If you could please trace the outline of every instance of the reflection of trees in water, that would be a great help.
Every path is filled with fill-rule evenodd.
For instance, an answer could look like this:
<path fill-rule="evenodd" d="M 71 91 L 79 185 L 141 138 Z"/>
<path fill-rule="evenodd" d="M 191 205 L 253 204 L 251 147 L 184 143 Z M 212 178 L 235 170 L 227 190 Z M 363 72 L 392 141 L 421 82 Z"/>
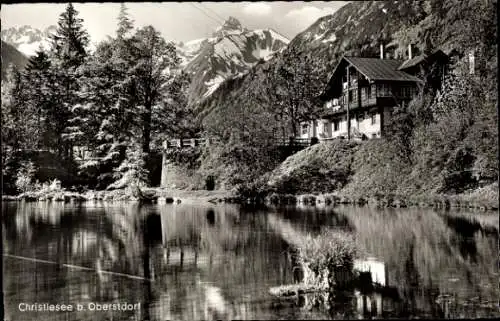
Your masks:
<path fill-rule="evenodd" d="M 457 215 L 445 215 L 443 218 L 444 222 L 455 232 L 452 239 L 453 244 L 458 247 L 463 258 L 470 261 L 472 263 L 476 263 L 477 261 L 478 250 L 476 244 L 476 235 L 481 236 L 498 236 L 498 226 L 484 225 L 469 216 L 464 217 Z M 482 215 L 476 215 L 479 217 L 485 217 Z"/>
<path fill-rule="evenodd" d="M 301 209 L 294 207 L 286 207 L 275 209 L 272 212 L 277 214 L 279 217 L 284 218 L 292 224 L 296 229 L 310 233 L 319 233 L 324 227 L 337 229 L 348 232 L 353 230 L 354 228 L 348 218 L 342 213 L 334 209 L 328 208 L 318 209 L 314 207 L 308 207 Z"/>
<path fill-rule="evenodd" d="M 267 286 L 261 284 L 275 281 L 283 267 L 274 263 L 280 259 L 273 247 L 281 246 L 279 237 L 265 232 L 266 216 L 253 213 L 240 212 L 236 206 L 224 206 L 202 207 L 185 206 L 181 205 L 159 207 L 163 227 L 163 244 L 170 252 L 170 257 L 161 275 L 155 280 L 154 287 L 169 295 L 170 314 L 162 318 L 173 319 L 215 319 L 223 317 L 243 319 L 249 312 L 251 303 L 253 314 L 256 308 L 251 302 L 243 303 L 238 298 L 249 296 L 254 300 L 267 291 Z M 195 261 L 189 258 L 198 250 L 198 259 L 196 267 L 191 264 Z M 157 303 L 153 301 L 154 315 L 158 314 L 160 309 Z M 184 252 L 184 266 L 179 259 L 179 250 Z M 198 275 L 198 281 L 193 284 L 193 275 Z"/>
<path fill-rule="evenodd" d="M 52 296 L 58 294 L 61 301 L 96 300 L 100 296 L 104 299 L 128 297 L 150 303 L 151 318 L 175 319 L 186 316 L 187 310 L 194 319 L 208 319 L 210 315 L 204 314 L 205 296 L 203 282 L 214 282 L 221 288 L 220 292 L 233 316 L 244 315 L 246 309 L 256 310 L 255 304 L 237 299 L 244 295 L 259 297 L 279 280 L 284 284 L 291 283 L 292 277 L 287 260 L 281 253 L 285 248 L 283 236 L 268 232 L 269 217 L 266 211 L 245 212 L 234 206 L 197 207 L 180 205 L 140 206 L 136 204 L 106 205 L 102 208 L 84 209 L 65 203 L 19 203 L 4 216 L 4 227 L 7 243 L 4 249 L 27 256 L 93 267 L 99 262 L 103 270 L 155 277 L 154 282 L 145 283 L 120 277 L 100 277 L 97 273 L 79 272 L 42 264 L 32 264 L 38 273 L 32 273 L 19 262 L 8 260 L 9 267 L 19 275 L 7 281 L 7 290 L 12 292 L 14 286 L 24 299 L 53 301 Z M 444 294 L 453 293 L 456 300 L 462 301 L 475 295 L 483 299 L 498 297 L 496 258 L 498 229 L 485 218 L 476 221 L 472 218 L 420 210 L 376 210 L 364 208 L 340 208 L 331 213 L 320 211 L 316 214 L 290 210 L 285 213 L 278 212 L 275 216 L 289 223 L 296 230 L 318 233 L 321 225 L 333 226 L 346 231 L 354 230 L 358 244 L 368 253 L 383 260 L 388 268 L 390 285 L 396 287 L 409 315 L 416 310 L 428 312 L 430 316 L 444 316 L 444 310 L 448 308 L 447 316 L 457 316 L 460 307 L 435 303 Z M 181 248 L 184 252 L 184 266 L 180 267 L 174 257 Z M 159 300 L 169 302 L 171 309 L 160 308 Z M 169 264 L 162 258 L 167 249 L 171 250 Z M 196 266 L 187 266 L 193 262 L 193 253 L 198 253 Z M 199 274 L 201 281 L 197 283 L 192 280 L 195 273 Z M 191 302 L 197 301 L 197 309 Z"/>
<path fill-rule="evenodd" d="M 484 282 L 496 282 L 495 273 L 491 267 L 495 265 L 494 255 L 496 254 L 495 245 L 498 241 L 498 235 L 474 232 L 471 236 L 469 225 L 462 219 L 451 219 L 444 213 L 439 214 L 432 210 L 412 209 L 400 210 L 390 209 L 376 210 L 365 207 L 361 208 L 346 207 L 339 210 L 348 217 L 354 227 L 358 245 L 367 253 L 383 260 L 388 266 L 390 285 L 396 286 L 404 304 L 401 309 L 413 314 L 425 315 L 431 313 L 437 317 L 443 314 L 436 305 L 438 295 L 454 293 L 458 301 L 465 301 L 469 298 L 476 296 L 490 299 L 498 296 L 498 291 L 484 286 Z M 463 223 L 469 234 L 466 242 L 455 227 Z"/>
<path fill-rule="evenodd" d="M 393 209 L 379 209 L 347 207 L 340 207 L 334 213 L 329 228 L 343 226 L 353 230 L 361 253 L 381 259 L 387 265 L 389 288 L 383 291 L 385 308 L 394 310 L 385 316 L 409 317 L 415 315 L 432 317 L 459 316 L 460 306 L 437 304 L 443 295 L 453 293 L 456 302 L 463 302 L 475 296 L 488 300 L 498 297 L 498 289 L 487 284 L 496 284 L 495 258 L 498 239 L 498 228 L 493 227 L 489 218 L 483 217 L 480 223 L 474 221 L 474 217 L 456 217 L 430 210 L 412 209 L 399 210 Z M 311 231 L 298 218 L 299 213 L 287 209 L 272 217 L 284 224 L 279 224 L 278 232 L 293 243 L 294 233 Z M 320 211 L 309 221 L 319 221 L 318 217 L 325 214 Z M 331 304 L 340 304 L 334 300 Z M 462 311 L 463 315 L 472 315 Z M 481 315 L 488 315 L 485 310 Z M 336 310 L 343 311 L 344 307 Z M 286 226 L 290 227 L 288 232 Z"/>
<path fill-rule="evenodd" d="M 10 218 L 4 221 L 4 228 L 8 233 L 6 242 L 9 246 L 9 251 L 26 259 L 8 259 L 9 272 L 6 278 L 6 291 L 11 294 L 7 306 L 21 302 L 51 302 L 66 303 L 103 302 L 125 296 L 136 296 L 137 280 L 131 280 L 121 276 L 114 276 L 100 271 L 110 271 L 131 274 L 136 274 L 128 268 L 133 267 L 142 245 L 140 241 L 141 230 L 136 210 L 117 207 L 88 209 L 77 205 L 51 202 L 52 203 L 19 203 L 7 213 Z M 94 317 L 84 313 L 78 316 L 88 320 Z M 18 311 L 12 305 L 9 311 Z"/>

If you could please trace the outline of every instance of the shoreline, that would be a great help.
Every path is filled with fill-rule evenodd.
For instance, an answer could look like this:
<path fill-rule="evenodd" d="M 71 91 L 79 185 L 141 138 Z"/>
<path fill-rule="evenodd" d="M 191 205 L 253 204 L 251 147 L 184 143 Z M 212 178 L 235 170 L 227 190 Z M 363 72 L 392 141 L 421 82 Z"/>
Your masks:
<path fill-rule="evenodd" d="M 226 190 L 216 190 L 212 191 L 202 190 L 168 190 L 161 188 L 145 188 L 137 195 L 125 190 L 97 191 L 88 191 L 84 193 L 80 193 L 69 191 L 56 191 L 40 193 L 34 192 L 23 193 L 18 195 L 2 195 L 2 201 L 11 202 L 33 202 L 50 201 L 67 203 L 72 202 L 102 201 L 109 202 L 137 202 L 158 204 L 179 203 L 187 204 L 200 203 L 222 203 L 268 205 L 274 206 L 287 205 L 318 207 L 333 207 L 339 205 L 365 206 L 383 208 L 411 208 L 458 209 L 472 209 L 484 211 L 493 211 L 498 210 L 498 203 L 491 199 L 480 199 L 461 194 L 451 195 L 421 195 L 415 196 L 383 195 L 351 197 L 335 193 L 313 194 L 296 194 L 270 193 L 266 196 L 252 197 L 238 197 L 234 192 Z"/>
<path fill-rule="evenodd" d="M 498 210 L 498 204 L 493 200 L 486 200 L 474 199 L 461 195 L 434 195 L 422 196 L 422 195 L 410 197 L 406 196 L 388 195 L 367 196 L 353 197 L 332 193 L 320 194 L 285 194 L 273 193 L 266 197 L 266 202 L 275 205 L 293 205 L 316 206 L 327 206 L 346 205 L 363 206 L 385 208 L 419 208 L 450 209 L 476 209 L 484 211 L 491 211 Z"/>

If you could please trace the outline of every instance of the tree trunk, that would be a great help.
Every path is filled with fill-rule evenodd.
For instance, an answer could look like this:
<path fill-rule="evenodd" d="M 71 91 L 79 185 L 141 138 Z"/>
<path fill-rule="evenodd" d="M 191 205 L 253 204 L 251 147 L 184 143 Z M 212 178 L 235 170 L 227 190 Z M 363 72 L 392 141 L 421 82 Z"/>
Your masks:
<path fill-rule="evenodd" d="M 294 139 L 296 136 L 297 138 L 297 128 L 295 120 L 292 120 L 291 123 L 292 127 L 292 131 Z"/>
<path fill-rule="evenodd" d="M 142 149 L 144 153 L 149 153 L 150 149 L 151 131 L 151 114 L 152 106 L 151 102 L 146 102 L 145 106 L 146 112 L 143 116 L 143 142 Z"/>

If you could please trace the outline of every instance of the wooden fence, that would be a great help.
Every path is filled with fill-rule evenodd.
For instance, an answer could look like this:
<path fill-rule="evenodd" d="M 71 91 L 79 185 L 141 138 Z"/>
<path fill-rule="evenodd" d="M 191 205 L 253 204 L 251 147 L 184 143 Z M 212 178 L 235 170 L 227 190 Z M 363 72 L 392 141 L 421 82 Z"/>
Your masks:
<path fill-rule="evenodd" d="M 209 139 L 207 138 L 190 138 L 186 139 L 171 139 L 163 141 L 163 147 L 164 149 L 175 148 L 194 147 L 201 146 L 205 146 L 209 145 Z"/>
<path fill-rule="evenodd" d="M 210 140 L 207 138 L 189 138 L 185 139 L 173 139 L 165 140 L 162 145 L 163 149 L 176 148 L 181 148 L 203 146 L 207 146 L 210 144 Z M 279 146 L 284 146 L 307 147 L 312 145 L 312 140 L 308 138 L 276 138 L 273 140 L 273 144 Z"/>

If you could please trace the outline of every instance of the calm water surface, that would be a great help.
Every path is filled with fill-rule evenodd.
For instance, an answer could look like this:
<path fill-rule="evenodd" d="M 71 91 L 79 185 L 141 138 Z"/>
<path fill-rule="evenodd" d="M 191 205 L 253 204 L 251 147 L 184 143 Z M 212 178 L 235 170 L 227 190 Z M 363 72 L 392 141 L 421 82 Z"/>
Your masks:
<path fill-rule="evenodd" d="M 419 209 L 379 210 L 362 207 L 339 207 L 332 209 L 293 208 L 269 209 L 245 209 L 231 205 L 156 205 L 106 204 L 101 203 L 78 205 L 54 203 L 3 204 L 4 302 L 6 320 L 194 320 L 227 319 L 351 319 L 376 317 L 393 318 L 427 317 L 450 318 L 500 317 L 498 306 L 498 215 L 467 212 L 439 212 Z M 342 304 L 331 310 L 305 308 L 299 299 L 285 300 L 272 297 L 269 293 L 270 287 L 293 283 L 292 268 L 286 254 L 287 240 L 296 233 L 318 233 L 323 229 L 336 229 L 354 234 L 360 251 L 360 260 L 371 257 L 385 267 L 385 286 L 377 293 L 363 299 L 354 293 Z M 26 311 L 29 304 L 81 305 L 84 310 L 70 312 Z M 129 311 L 95 311 L 98 307 L 114 303 L 119 305 L 128 304 Z"/>

